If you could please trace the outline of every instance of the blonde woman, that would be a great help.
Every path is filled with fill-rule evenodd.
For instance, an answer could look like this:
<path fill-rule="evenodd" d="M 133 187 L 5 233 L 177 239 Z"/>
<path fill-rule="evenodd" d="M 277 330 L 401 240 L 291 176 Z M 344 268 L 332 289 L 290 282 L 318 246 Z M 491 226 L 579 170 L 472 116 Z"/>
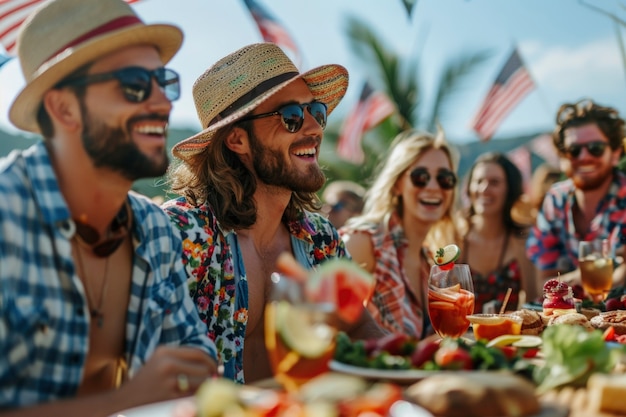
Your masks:
<path fill-rule="evenodd" d="M 366 194 L 365 205 L 362 215 L 351 219 L 340 231 L 349 252 L 354 260 L 376 277 L 376 287 L 367 307 L 379 324 L 392 332 L 404 333 L 417 338 L 423 338 L 428 332 L 428 316 L 426 308 L 427 284 L 432 257 L 431 249 L 456 241 L 452 211 L 456 193 L 456 157 L 441 133 L 436 136 L 416 130 L 401 132 L 393 141 L 389 153 L 371 187 Z"/>

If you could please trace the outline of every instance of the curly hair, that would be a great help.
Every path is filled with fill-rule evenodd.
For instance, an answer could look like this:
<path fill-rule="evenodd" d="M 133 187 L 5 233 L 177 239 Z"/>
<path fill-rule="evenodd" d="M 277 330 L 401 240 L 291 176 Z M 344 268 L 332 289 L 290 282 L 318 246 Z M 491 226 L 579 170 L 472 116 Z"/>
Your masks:
<path fill-rule="evenodd" d="M 365 203 L 362 215 L 353 219 L 350 224 L 379 223 L 387 224 L 391 216 L 395 212 L 402 217 L 402 201 L 394 195 L 393 189 L 399 179 L 421 155 L 432 149 L 440 149 L 448 156 L 452 170 L 456 173 L 458 162 L 458 158 L 454 150 L 446 141 L 441 131 L 436 136 L 424 131 L 410 129 L 397 135 L 390 146 L 390 151 L 377 170 L 377 174 L 365 197 Z M 455 187 L 452 202 L 444 215 L 430 230 L 424 243 L 433 250 L 455 241 L 456 237 L 454 213 L 454 204 L 457 192 Z"/>
<path fill-rule="evenodd" d="M 576 127 L 594 122 L 602 132 L 609 139 L 609 145 L 612 150 L 623 149 L 624 127 L 624 120 L 620 118 L 617 110 L 610 107 L 601 106 L 589 99 L 584 99 L 574 103 L 568 103 L 561 105 L 557 113 L 556 120 L 557 124 L 552 135 L 553 143 L 556 148 L 561 155 L 565 155 L 564 137 L 564 133 L 567 128 Z"/>
<path fill-rule="evenodd" d="M 186 162 L 177 162 L 168 172 L 167 181 L 170 187 L 170 192 L 183 196 L 192 205 L 199 206 L 205 203 L 209 204 L 214 210 L 218 221 L 223 228 L 236 230 L 247 229 L 254 225 L 257 220 L 256 206 L 253 198 L 257 185 L 255 176 L 241 161 L 237 155 L 226 146 L 225 140 L 235 125 L 228 125 L 218 131 L 208 144 L 203 152 L 192 157 Z M 283 214 L 283 222 L 296 221 L 303 210 L 316 211 L 321 208 L 321 203 L 316 193 L 308 192 L 293 192 L 289 203 Z M 241 122 L 236 125 L 251 134 L 251 122 Z"/>
<path fill-rule="evenodd" d="M 518 223 L 512 218 L 512 210 L 515 204 L 521 197 L 523 193 L 523 177 L 518 167 L 514 164 L 503 154 L 499 152 L 488 152 L 479 156 L 474 162 L 469 171 L 466 184 L 465 191 L 466 196 L 470 195 L 470 186 L 474 173 L 475 168 L 482 163 L 495 163 L 503 169 L 505 175 L 506 185 L 506 193 L 503 210 L 503 219 L 505 228 L 510 231 L 520 234 L 525 233 L 525 226 Z M 467 211 L 467 218 L 469 219 L 476 214 L 474 207 L 471 203 Z"/>

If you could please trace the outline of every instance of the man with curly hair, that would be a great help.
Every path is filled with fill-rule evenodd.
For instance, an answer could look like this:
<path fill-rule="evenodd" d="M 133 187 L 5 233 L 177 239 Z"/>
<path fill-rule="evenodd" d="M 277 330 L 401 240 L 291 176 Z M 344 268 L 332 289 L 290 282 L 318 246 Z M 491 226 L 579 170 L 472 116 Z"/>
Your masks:
<path fill-rule="evenodd" d="M 614 285 L 623 284 L 625 266 L 619 266 L 626 238 L 626 175 L 616 168 L 623 153 L 624 121 L 614 108 L 603 106 L 587 99 L 572 104 L 563 104 L 557 114 L 556 127 L 553 133 L 553 143 L 561 158 L 561 169 L 568 178 L 553 185 L 547 193 L 527 241 L 527 255 L 540 271 L 541 282 L 559 275 L 561 280 L 574 284 L 580 284 L 580 271 L 578 267 L 578 242 L 599 239 L 608 239 L 616 254 L 614 274 Z"/>

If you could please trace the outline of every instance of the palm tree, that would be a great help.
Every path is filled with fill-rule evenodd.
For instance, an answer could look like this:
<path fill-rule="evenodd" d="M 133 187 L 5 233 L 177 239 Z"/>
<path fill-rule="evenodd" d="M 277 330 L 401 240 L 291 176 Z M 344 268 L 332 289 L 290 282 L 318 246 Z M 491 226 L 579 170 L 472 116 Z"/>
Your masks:
<path fill-rule="evenodd" d="M 347 33 L 350 43 L 351 49 L 363 63 L 363 67 L 372 69 L 372 73 L 368 75 L 370 83 L 386 93 L 396 105 L 397 113 L 367 134 L 362 143 L 366 156 L 365 163 L 359 167 L 338 158 L 334 151 L 340 126 L 335 124 L 328 129 L 324 146 L 332 149 L 322 153 L 322 163 L 326 166 L 329 179 L 349 179 L 363 183 L 370 178 L 375 167 L 385 153 L 393 137 L 402 130 L 413 127 L 433 132 L 440 126 L 445 129 L 445 121 L 446 111 L 451 101 L 462 88 L 469 75 L 492 54 L 485 51 L 461 55 L 445 63 L 434 91 L 434 100 L 429 109 L 423 101 L 424 92 L 419 79 L 419 57 L 415 57 L 403 62 L 397 53 L 383 43 L 368 25 L 355 17 L 347 17 Z"/>

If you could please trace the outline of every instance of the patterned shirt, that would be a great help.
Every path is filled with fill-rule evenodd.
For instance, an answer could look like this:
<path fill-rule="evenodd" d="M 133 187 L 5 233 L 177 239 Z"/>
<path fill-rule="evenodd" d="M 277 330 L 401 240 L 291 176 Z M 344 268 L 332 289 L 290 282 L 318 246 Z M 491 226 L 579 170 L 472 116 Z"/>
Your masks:
<path fill-rule="evenodd" d="M 18 407 L 75 396 L 81 382 L 89 346 L 90 317 L 87 298 L 72 257 L 71 242 L 75 228 L 69 209 L 62 195 L 45 146 L 41 141 L 24 151 L 15 151 L 0 161 L 0 320 L 0 407 Z M 131 376 L 146 362 L 159 344 L 195 346 L 216 357 L 215 346 L 204 334 L 203 325 L 186 290 L 186 278 L 180 258 L 181 242 L 161 209 L 146 199 L 130 192 L 128 198 L 135 220 L 132 232 L 134 251 L 132 277 L 126 323 L 125 359 Z"/>
<path fill-rule="evenodd" d="M 512 291 L 507 302 L 508 310 L 515 309 L 518 304 L 521 287 L 521 267 L 517 259 L 511 259 L 507 264 L 503 265 L 496 270 L 484 275 L 472 270 L 471 270 L 475 296 L 475 313 L 482 313 L 484 304 L 492 301 L 496 301 L 494 308 L 497 313 L 503 304 L 506 294 L 510 288 Z"/>
<path fill-rule="evenodd" d="M 537 217 L 536 223 L 531 230 L 526 244 L 527 254 L 532 263 L 536 265 L 540 270 L 558 270 L 562 272 L 569 272 L 578 268 L 578 244 L 580 240 L 609 239 L 614 250 L 617 250 L 626 244 L 626 175 L 614 169 L 613 179 L 606 196 L 600 201 L 594 217 L 591 222 L 588 233 L 583 237 L 576 231 L 573 216 L 573 209 L 576 203 L 574 192 L 575 187 L 571 179 L 554 184 L 547 193 Z"/>
<path fill-rule="evenodd" d="M 374 291 L 367 305 L 369 312 L 380 325 L 391 332 L 405 333 L 414 337 L 420 338 L 424 336 L 427 327 L 426 298 L 431 259 L 426 248 L 423 249 L 420 276 L 422 283 L 421 293 L 419 297 L 413 290 L 404 269 L 403 254 L 408 244 L 398 214 L 393 214 L 390 219 L 387 228 L 382 224 L 366 224 L 354 228 L 344 227 L 340 229 L 341 235 L 356 232 L 363 232 L 369 234 L 374 248 L 375 267 L 373 274 L 376 281 Z"/>
<path fill-rule="evenodd" d="M 199 312 L 201 318 L 207 325 L 209 337 L 214 340 L 218 350 L 219 363 L 224 365 L 224 376 L 244 384 L 243 356 L 244 342 L 248 317 L 248 290 L 247 277 L 235 230 L 222 230 L 211 207 L 205 204 L 196 207 L 188 203 L 182 197 L 164 203 L 163 208 L 170 217 L 172 222 L 179 231 L 183 240 L 183 260 L 188 276 L 189 290 Z M 321 215 L 304 211 L 299 220 L 288 224 L 294 256 L 305 267 L 312 268 L 331 258 L 346 256 L 345 248 L 334 227 Z"/>

